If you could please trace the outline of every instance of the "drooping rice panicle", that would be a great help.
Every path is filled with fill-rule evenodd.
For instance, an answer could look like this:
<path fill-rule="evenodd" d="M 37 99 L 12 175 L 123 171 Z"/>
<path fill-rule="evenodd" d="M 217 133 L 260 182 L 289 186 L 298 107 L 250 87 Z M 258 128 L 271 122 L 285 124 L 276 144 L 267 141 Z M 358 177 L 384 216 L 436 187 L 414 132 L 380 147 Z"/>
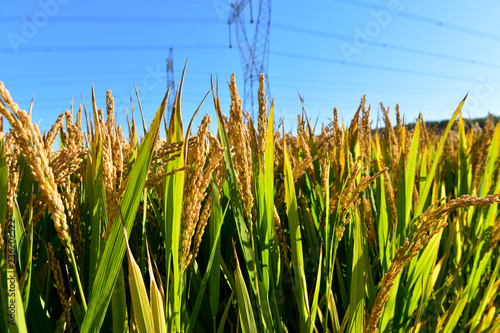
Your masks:
<path fill-rule="evenodd" d="M 399 139 L 396 136 L 393 128 L 389 118 L 389 112 L 381 102 L 380 106 L 383 113 L 383 117 L 385 124 L 384 136 L 385 138 L 385 147 L 386 153 L 390 163 L 389 168 L 390 166 L 393 175 L 392 177 L 393 187 L 397 192 L 398 171 L 398 167 L 400 155 Z"/>
<path fill-rule="evenodd" d="M 51 244 L 49 242 L 48 248 L 50 267 L 52 271 L 60 301 L 63 309 L 63 315 L 67 324 L 71 321 L 71 298 L 66 293 L 66 289 L 64 283 L 63 276 L 60 263 L 56 256 Z"/>
<path fill-rule="evenodd" d="M 51 127 L 49 131 L 45 136 L 43 141 L 44 143 L 44 147 L 47 155 L 50 156 L 50 155 L 53 151 L 53 145 L 56 138 L 59 134 L 60 130 L 63 126 L 63 117 L 65 116 L 66 112 L 60 114 L 53 125 Z"/>
<path fill-rule="evenodd" d="M 264 168 L 265 141 L 266 136 L 267 126 L 268 121 L 267 110 L 267 98 L 265 92 L 265 77 L 263 73 L 260 76 L 258 96 L 259 107 L 258 118 L 258 153 L 260 162 L 260 166 L 263 171 Z"/>
<path fill-rule="evenodd" d="M 58 234 L 61 241 L 66 248 L 69 256 L 69 251 L 72 245 L 63 204 L 55 182 L 54 175 L 52 169 L 49 165 L 49 160 L 46 154 L 38 126 L 33 124 L 31 120 L 31 116 L 24 111 L 20 109 L 16 102 L 14 103 L 9 93 L 5 88 L 4 84 L 0 80 L 0 112 L 9 122 L 10 126 L 14 129 L 13 134 L 19 147 L 30 167 L 34 178 L 36 179 L 47 202 L 50 202 L 49 209 L 54 220 L 54 226 Z"/>
<path fill-rule="evenodd" d="M 372 252 L 375 253 L 377 252 L 377 242 L 375 234 L 374 223 L 372 214 L 371 210 L 371 206 L 369 200 L 365 197 L 367 196 L 363 195 L 362 200 L 364 217 L 364 221 L 366 230 L 366 237 L 368 240 L 369 245 Z"/>
<path fill-rule="evenodd" d="M 317 156 L 313 157 L 309 157 L 303 160 L 293 168 L 293 175 L 294 181 L 296 181 L 305 174 L 306 170 L 310 168 L 312 164 L 313 161 L 317 159 Z M 281 183 L 278 188 L 276 192 L 277 192 L 275 202 L 276 207 L 280 207 L 283 202 L 284 202 L 285 188 L 283 183 Z"/>
<path fill-rule="evenodd" d="M 472 187 L 471 193 L 476 195 L 480 180 L 486 166 L 488 152 L 492 137 L 494 132 L 493 121 L 491 113 L 487 119 L 486 119 L 484 127 L 481 131 L 481 133 L 477 140 L 473 146 L 471 153 L 471 162 L 473 170 L 472 172 L 473 176 Z"/>
<path fill-rule="evenodd" d="M 391 181 L 389 175 L 389 169 L 385 168 L 384 177 L 384 182 L 385 190 L 387 194 L 386 199 L 388 203 L 391 217 L 392 225 L 392 230 L 394 231 L 396 227 L 398 222 L 397 218 L 396 199 L 395 193 L 391 184 Z M 382 165 L 384 165 L 383 162 Z"/>
<path fill-rule="evenodd" d="M 499 217 L 494 225 L 493 229 L 491 233 L 490 244 L 489 242 L 488 250 L 491 250 L 495 248 L 500 240 L 500 217 Z"/>
<path fill-rule="evenodd" d="M 206 184 L 204 187 L 205 181 L 208 186 L 208 181 L 203 178 L 203 167 L 205 163 L 206 156 L 205 154 L 206 144 L 205 140 L 210 118 L 206 115 L 200 126 L 197 136 L 197 143 L 192 149 L 188 150 L 187 161 L 187 165 L 191 167 L 187 170 L 184 188 L 185 194 L 183 202 L 183 211 L 181 219 L 181 240 L 180 245 L 181 261 L 186 267 L 189 260 L 192 239 L 194 235 L 198 221 L 202 202 L 205 196 Z"/>
<path fill-rule="evenodd" d="M 359 136 L 361 155 L 369 160 L 371 159 L 371 145 L 372 147 L 371 140 L 372 137 L 371 132 L 371 124 L 369 119 L 371 106 L 370 104 L 367 109 L 363 102 L 362 115 L 360 119 L 359 130 Z"/>
<path fill-rule="evenodd" d="M 252 214 L 254 209 L 253 176 L 251 154 L 249 148 L 250 135 L 243 121 L 243 117 L 242 102 L 237 90 L 234 74 L 231 76 L 230 87 L 231 98 L 230 117 L 227 125 L 229 139 L 231 144 L 231 153 L 234 159 L 234 165 L 240 193 L 245 208 L 244 211 L 248 223 L 252 226 L 255 216 Z"/>
<path fill-rule="evenodd" d="M 451 200 L 442 206 L 438 206 L 439 203 L 444 201 L 444 197 L 433 203 L 418 219 L 415 230 L 410 237 L 405 239 L 403 244 L 398 250 L 387 273 L 384 276 L 382 284 L 375 301 L 375 305 L 371 313 L 367 329 L 368 332 L 378 332 L 376 326 L 383 308 L 389 297 L 389 295 L 395 280 L 401 273 L 405 265 L 412 261 L 419 253 L 440 230 L 447 226 L 445 219 L 451 212 L 464 207 L 490 205 L 494 203 L 500 203 L 500 194 L 490 195 L 483 197 L 464 195 L 456 199 Z"/>
<path fill-rule="evenodd" d="M 500 127 L 493 116 L 484 119 L 484 124 L 459 117 L 458 126 L 454 125 L 463 101 L 446 126 L 428 124 L 419 117 L 418 124 L 408 123 L 396 104 L 394 128 L 389 119 L 389 109 L 381 105 L 383 128 L 372 129 L 371 108 L 364 95 L 353 117 L 346 120 L 335 107 L 332 122 L 311 126 L 301 97 L 302 111 L 291 131 L 281 118 L 277 131 L 268 121 L 276 119 L 273 102 L 267 104 L 264 75 L 260 75 L 257 119 L 251 119 L 249 110 L 243 110 L 234 75 L 229 82 L 231 101 L 229 118 L 222 114 L 217 88 L 213 90 L 219 128 L 211 128 L 209 115 L 203 118 L 196 133 L 185 133 L 181 122 L 180 99 L 182 84 L 178 87 L 170 124 L 161 121 L 165 100 L 151 126 L 155 135 L 149 135 L 145 122 L 146 107 L 141 112 L 144 135 L 137 128 L 131 98 L 132 115 L 128 135 L 123 133 L 112 92 L 106 91 L 106 108 L 99 109 L 94 97 L 89 118 L 84 102 L 74 114 L 73 105 L 58 117 L 43 137 L 31 118 L 37 113 L 36 103 L 27 113 L 14 103 L 4 86 L 0 85 L 0 138 L 4 154 L 0 158 L 0 213 L 0 248 L 5 266 L 15 238 L 19 256 L 8 273 L 17 272 L 16 318 L 33 326 L 33 317 L 22 311 L 34 311 L 49 329 L 66 325 L 83 331 L 142 330 L 161 332 L 198 330 L 236 332 L 240 326 L 250 331 L 395 331 L 493 331 L 498 327 L 500 261 L 498 257 L 499 230 L 500 178 Z M 127 247 L 129 262 L 137 260 L 132 284 L 120 252 Z M 24 304 L 29 280 L 30 284 L 30 303 Z M 162 139 L 159 129 L 163 123 L 168 137 Z M 0 331 L 11 327 L 0 320 Z M 113 320 L 104 320 L 111 307 Z M 209 303 L 210 314 L 201 310 Z M 54 254 L 56 247 L 67 251 Z M 83 113 L 87 127 L 82 129 Z M 127 304 L 133 296 L 133 309 Z M 63 263 L 70 257 L 72 266 Z"/>

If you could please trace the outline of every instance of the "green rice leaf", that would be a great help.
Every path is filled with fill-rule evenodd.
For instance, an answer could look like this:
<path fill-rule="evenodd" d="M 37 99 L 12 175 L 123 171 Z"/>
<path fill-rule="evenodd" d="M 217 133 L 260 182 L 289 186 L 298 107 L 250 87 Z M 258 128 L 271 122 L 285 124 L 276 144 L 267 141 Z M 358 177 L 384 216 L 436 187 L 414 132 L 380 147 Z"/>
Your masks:
<path fill-rule="evenodd" d="M 480 322 L 485 313 L 486 308 L 494 296 L 493 288 L 498 276 L 500 267 L 500 258 L 497 258 L 493 273 L 489 279 L 489 282 L 485 290 L 484 295 L 480 300 L 480 304 L 476 311 L 474 316 L 472 319 L 472 324 L 469 331 L 473 332 Z"/>
<path fill-rule="evenodd" d="M 274 325 L 269 302 L 269 293 L 266 292 L 265 287 L 263 283 L 259 281 L 258 283 L 259 289 L 259 295 L 258 293 L 259 301 L 259 310 L 262 320 L 263 326 L 262 330 L 269 331 L 273 330 Z"/>
<path fill-rule="evenodd" d="M 214 240 L 214 244 L 212 247 L 209 259 L 206 270 L 201 283 L 200 287 L 193 310 L 191 314 L 189 323 L 186 332 L 189 333 L 193 330 L 196 319 L 202 303 L 204 293 L 210 277 L 212 268 L 213 270 L 213 265 L 215 258 L 219 251 L 217 250 L 221 233 L 222 221 L 218 225 L 216 230 L 216 235 Z M 216 267 L 217 271 L 220 267 Z"/>
<path fill-rule="evenodd" d="M 363 323 L 365 316 L 365 304 L 364 300 L 365 296 L 365 282 L 364 269 L 365 265 L 364 261 L 365 259 L 363 239 L 363 233 L 362 229 L 363 227 L 359 213 L 359 209 L 356 208 L 354 231 L 354 243 L 352 263 L 352 272 L 350 292 L 350 301 L 349 306 L 350 310 L 349 315 L 349 332 L 363 332 Z"/>
<path fill-rule="evenodd" d="M 309 309 L 307 301 L 308 297 L 307 287 L 304 270 L 304 264 L 301 231 L 299 221 L 298 210 L 292 170 L 289 155 L 287 151 L 286 141 L 283 146 L 284 158 L 285 194 L 286 209 L 289 222 L 290 240 L 292 251 L 294 278 L 294 294 L 298 309 L 298 320 L 301 333 L 308 331 L 309 325 Z"/>
<path fill-rule="evenodd" d="M 459 157 L 458 161 L 459 165 L 458 188 L 459 193 L 456 193 L 456 197 L 459 197 L 460 195 L 469 193 L 470 183 L 472 179 L 471 169 L 468 164 L 467 153 L 468 155 L 466 144 L 467 144 L 467 140 L 465 132 L 465 127 L 464 122 L 462 116 L 462 112 L 460 112 L 458 125 L 459 137 Z"/>
<path fill-rule="evenodd" d="M 262 274 L 266 292 L 269 292 L 269 285 L 270 275 L 272 274 L 271 265 L 271 242 L 274 232 L 274 104 L 271 103 L 268 119 L 265 143 L 264 176 L 265 179 L 264 184 L 265 210 L 265 218 L 262 224 L 262 228 L 264 231 L 264 240 L 261 253 L 262 257 Z"/>
<path fill-rule="evenodd" d="M 226 179 L 229 186 L 231 205 L 238 232 L 238 235 L 243 252 L 247 270 L 250 277 L 250 284 L 255 295 L 258 292 L 256 276 L 256 261 L 254 252 L 252 246 L 252 241 L 250 237 L 250 233 L 246 225 L 243 209 L 242 201 L 240 197 L 236 176 L 231 156 L 229 143 L 226 130 L 222 120 L 223 118 L 218 97 L 212 83 L 212 90 L 215 108 L 217 113 L 218 129 L 218 133 L 222 146 L 226 148 L 224 155 L 224 160 L 226 171 Z"/>
<path fill-rule="evenodd" d="M 156 282 L 154 272 L 151 260 L 149 248 L 149 244 L 146 239 L 146 249 L 148 254 L 147 258 L 148 266 L 148 270 L 150 278 L 150 305 L 152 313 L 152 317 L 154 328 L 154 332 L 161 333 L 166 333 L 167 331 L 166 323 L 165 318 L 165 306 L 163 296 L 163 289 L 160 281 Z"/>
<path fill-rule="evenodd" d="M 137 211 L 141 197 L 136 193 L 141 193 L 144 187 L 151 159 L 152 159 L 153 149 L 167 101 L 166 96 L 156 114 L 149 131 L 142 143 L 137 157 L 130 173 L 124 193 L 120 203 L 120 211 L 115 220 L 100 261 L 96 276 L 89 301 L 88 309 L 81 327 L 81 332 L 98 332 L 102 324 L 110 301 L 113 288 L 116 282 L 121 265 L 125 252 L 125 236 L 122 231 L 122 218 L 128 233 L 130 233 Z"/>
<path fill-rule="evenodd" d="M 210 271 L 209 284 L 209 297 L 212 316 L 215 326 L 216 324 L 216 318 L 219 307 L 220 291 L 220 271 L 221 251 L 220 238 L 215 242 L 218 228 L 219 230 L 223 221 L 222 216 L 222 210 L 219 199 L 219 193 L 214 176 L 212 176 L 211 187 L 212 185 L 212 205 L 209 229 L 210 235 L 210 248 L 215 248 L 214 260 L 213 265 L 215 268 Z"/>
<path fill-rule="evenodd" d="M 456 332 L 456 327 L 460 319 L 464 309 L 466 307 L 467 303 L 467 296 L 462 294 L 460 294 L 457 298 L 453 305 L 452 310 L 448 310 L 452 313 L 447 317 L 446 322 L 446 324 L 444 328 L 443 333 L 451 333 Z"/>
<path fill-rule="evenodd" d="M 121 269 L 116 282 L 111 301 L 112 317 L 113 332 L 129 333 L 127 308 L 123 306 L 127 302 L 126 297 L 126 293 L 125 282 L 124 278 L 123 269 Z"/>
<path fill-rule="evenodd" d="M 428 295 L 426 291 L 432 282 L 431 279 L 433 275 L 433 269 L 436 264 L 440 242 L 442 237 L 442 230 L 434 236 L 423 250 L 420 256 L 412 261 L 409 266 L 407 280 L 405 284 L 405 295 L 407 295 L 405 302 L 405 318 L 412 316 L 417 309 L 422 298 L 424 302 L 427 301 Z"/>
<path fill-rule="evenodd" d="M 320 248 L 320 254 L 318 264 L 318 270 L 316 278 L 316 285 L 314 290 L 313 299 L 311 307 L 311 323 L 310 327 L 309 332 L 312 333 L 314 328 L 315 328 L 316 317 L 318 310 L 318 306 L 319 294 L 322 280 L 321 277 L 322 266 L 323 252 L 322 248 Z"/>
<path fill-rule="evenodd" d="M 486 158 L 486 166 L 483 175 L 480 188 L 479 195 L 484 196 L 488 194 L 492 194 L 500 192 L 500 181 L 496 180 L 496 186 L 492 183 L 495 179 L 495 174 L 498 170 L 497 169 L 498 164 L 497 163 L 500 153 L 500 120 L 496 126 Z M 490 218 L 488 221 L 492 222 L 495 220 Z"/>
<path fill-rule="evenodd" d="M 235 290 L 233 290 L 229 298 L 226 306 L 224 310 L 223 314 L 219 323 L 219 328 L 217 329 L 217 333 L 223 333 L 225 328 L 225 323 L 227 319 L 230 307 L 235 293 Z"/>
<path fill-rule="evenodd" d="M 146 289 L 140 268 L 133 257 L 133 256 L 127 241 L 127 255 L 129 278 L 129 287 L 135 322 L 137 326 L 137 330 L 139 333 L 156 332 L 160 332 L 156 330 L 153 321 L 153 315 L 148 298 Z M 126 237 L 126 230 L 123 231 Z"/>
<path fill-rule="evenodd" d="M 433 161 L 431 168 L 424 183 L 422 187 L 418 204 L 414 214 L 414 218 L 420 216 L 424 208 L 427 198 L 429 192 L 435 176 L 437 168 L 440 162 L 441 157 L 446 139 L 451 128 L 462 108 L 467 97 L 466 95 L 463 100 L 462 100 L 453 114 L 443 134 L 440 139 Z"/>
<path fill-rule="evenodd" d="M 85 193 L 89 207 L 91 231 L 91 238 L 90 236 L 91 245 L 89 249 L 89 264 L 84 279 L 88 282 L 86 289 L 90 295 L 97 271 L 99 261 L 103 248 L 101 243 L 102 227 L 107 222 L 106 205 L 106 199 L 102 171 L 102 145 L 101 136 L 96 128 L 96 141 L 91 142 L 90 153 L 87 158 L 86 189 Z M 98 123 L 97 118 L 95 123 Z"/>
<path fill-rule="evenodd" d="M 181 232 L 182 199 L 184 194 L 184 188 L 185 172 L 177 172 L 171 176 L 166 178 L 164 182 L 164 195 L 163 199 L 164 217 L 162 225 L 165 247 L 166 269 L 165 300 L 167 315 L 167 324 L 170 330 L 180 330 L 181 294 L 180 288 L 181 280 L 181 274 L 179 266 L 179 236 Z M 178 142 L 183 140 L 183 136 L 181 106 L 181 99 L 183 83 L 186 69 L 187 62 L 186 62 L 179 87 L 176 94 L 168 131 L 167 142 L 171 143 Z M 171 172 L 183 168 L 184 164 L 186 143 L 184 141 L 180 154 L 177 159 L 168 162 L 165 167 L 165 172 Z"/>
<path fill-rule="evenodd" d="M 8 298 L 7 308 L 8 314 L 4 318 L 11 333 L 12 332 L 28 332 L 25 319 L 25 314 L 23 302 L 23 298 L 21 292 L 14 258 L 10 258 L 8 254 L 7 255 L 6 259 L 7 265 L 7 274 L 6 274 Z M 7 248 L 7 253 L 10 251 Z"/>
<path fill-rule="evenodd" d="M 393 326 L 394 316 L 396 304 L 397 295 L 399 288 L 401 277 L 399 274 L 394 281 L 394 284 L 392 288 L 388 299 L 382 311 L 379 322 L 380 332 L 393 332 Z"/>
<path fill-rule="evenodd" d="M 254 316 L 252 306 L 246 285 L 242 274 L 238 260 L 237 261 L 237 267 L 234 273 L 237 298 L 238 306 L 238 311 L 240 319 L 242 330 L 244 333 L 248 333 L 257 332 L 257 327 Z M 236 256 L 236 249 L 235 254 Z"/>
<path fill-rule="evenodd" d="M 415 177 L 418 163 L 420 136 L 420 123 L 422 119 L 418 118 L 412 137 L 410 150 L 407 159 L 408 157 L 406 168 L 406 170 L 404 174 L 405 178 L 405 184 L 404 182 L 405 190 L 405 201 L 404 220 L 399 222 L 404 222 L 404 230 L 408 230 L 408 225 L 410 222 L 410 213 L 413 207 L 413 195 L 415 183 Z M 399 197 L 399 191 L 398 194 Z"/>
<path fill-rule="evenodd" d="M 5 231 L 5 226 L 7 206 L 7 197 L 8 191 L 7 187 L 8 177 L 8 167 L 6 163 L 3 140 L 0 140 L 0 227 Z"/>

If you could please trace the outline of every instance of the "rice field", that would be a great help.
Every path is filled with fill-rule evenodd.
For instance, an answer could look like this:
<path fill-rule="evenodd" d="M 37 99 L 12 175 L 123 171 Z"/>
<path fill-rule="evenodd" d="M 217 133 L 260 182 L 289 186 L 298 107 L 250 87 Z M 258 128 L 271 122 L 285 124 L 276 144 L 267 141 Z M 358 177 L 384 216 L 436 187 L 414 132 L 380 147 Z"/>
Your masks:
<path fill-rule="evenodd" d="M 0 332 L 500 332 L 500 155 L 500 121 L 495 125 L 491 115 L 480 129 L 461 117 L 462 100 L 443 131 L 427 127 L 421 116 L 412 127 L 406 125 L 396 106 L 396 125 L 389 121 L 389 109 L 381 105 L 384 127 L 372 130 L 369 107 L 363 98 L 350 124 L 341 122 L 335 108 L 333 121 L 314 130 L 304 110 L 297 114 L 296 131 L 287 133 L 274 114 L 274 105 L 265 95 L 263 75 L 258 96 L 258 120 L 243 111 L 233 74 L 230 81 L 231 105 L 220 105 L 216 81 L 202 103 L 213 103 L 217 119 L 206 115 L 199 124 L 183 122 L 181 106 L 182 80 L 176 92 L 168 91 L 158 110 L 143 110 L 156 115 L 149 127 L 136 116 L 127 120 L 126 128 L 116 122 L 112 93 L 108 90 L 105 109 L 99 109 L 92 90 L 92 104 L 62 112 L 48 132 L 42 134 L 37 125 L 36 103 L 27 111 L 20 109 L 0 80 Z M 168 94 L 176 94 L 171 119 L 165 118 Z M 209 131 L 210 122 L 217 132 Z"/>

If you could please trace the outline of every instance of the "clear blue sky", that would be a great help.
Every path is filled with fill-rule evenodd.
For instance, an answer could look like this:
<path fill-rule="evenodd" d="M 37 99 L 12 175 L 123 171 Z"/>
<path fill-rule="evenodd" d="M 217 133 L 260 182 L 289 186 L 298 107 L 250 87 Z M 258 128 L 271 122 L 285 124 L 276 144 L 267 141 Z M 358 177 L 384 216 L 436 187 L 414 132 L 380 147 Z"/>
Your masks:
<path fill-rule="evenodd" d="M 346 122 L 350 120 L 364 94 L 371 105 L 374 125 L 380 101 L 393 110 L 397 102 L 407 121 L 413 121 L 421 111 L 425 120 L 447 119 L 468 91 L 470 99 L 464 108 L 466 116 L 481 117 L 490 112 L 500 115 L 500 2 L 491 0 L 465 1 L 355 0 L 317 1 L 273 1 L 271 15 L 269 74 L 271 92 L 275 99 L 276 115 L 292 128 L 301 109 L 297 91 L 304 97 L 309 117 L 328 123 L 335 105 Z M 43 130 L 47 130 L 59 114 L 69 108 L 73 96 L 75 105 L 82 104 L 80 92 L 90 108 L 91 86 L 93 82 L 99 108 L 105 108 L 105 93 L 108 88 L 114 93 L 118 120 L 124 121 L 124 106 L 130 111 L 128 98 L 133 92 L 133 83 L 139 87 L 146 121 L 150 122 L 166 90 L 165 63 L 170 46 L 174 51 L 174 76 L 179 80 L 185 60 L 189 58 L 182 104 L 184 119 L 188 120 L 210 87 L 210 75 L 219 76 L 219 89 L 223 112 L 228 113 L 230 104 L 227 83 L 231 73 L 235 72 L 239 89 L 243 93 L 243 78 L 238 47 L 229 48 L 227 17 L 229 13 L 230 0 L 96 1 L 57 0 L 24 1 L 4 0 L 0 4 L 0 77 L 21 107 L 28 109 L 31 98 L 35 93 L 33 116 Z M 214 114 L 211 97 L 205 103 L 195 123 L 206 113 Z M 251 35 L 256 26 L 249 23 L 249 8 L 245 10 L 247 33 Z M 258 15 L 258 1 L 253 0 L 254 15 Z M 233 44 L 237 43 L 233 29 Z"/>

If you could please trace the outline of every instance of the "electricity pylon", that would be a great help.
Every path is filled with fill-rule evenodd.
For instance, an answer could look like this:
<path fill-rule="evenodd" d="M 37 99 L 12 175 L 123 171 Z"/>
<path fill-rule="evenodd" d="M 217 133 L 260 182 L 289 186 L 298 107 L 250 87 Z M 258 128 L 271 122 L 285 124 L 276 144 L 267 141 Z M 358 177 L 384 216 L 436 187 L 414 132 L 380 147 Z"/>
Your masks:
<path fill-rule="evenodd" d="M 228 21 L 229 27 L 229 33 L 230 47 L 232 47 L 231 42 L 231 24 L 235 23 L 235 30 L 239 48 L 241 61 L 244 77 L 244 103 L 243 107 L 244 111 L 250 111 L 253 119 L 255 119 L 254 112 L 254 103 L 256 103 L 260 74 L 264 73 L 266 80 L 266 94 L 269 94 L 268 66 L 269 58 L 270 23 L 271 13 L 271 0 L 259 0 L 259 9 L 252 43 L 250 43 L 247 33 L 243 12 L 247 4 L 249 4 L 251 15 L 251 23 L 253 23 L 252 3 L 251 0 L 241 0 L 236 2 L 231 3 L 231 9 Z"/>

